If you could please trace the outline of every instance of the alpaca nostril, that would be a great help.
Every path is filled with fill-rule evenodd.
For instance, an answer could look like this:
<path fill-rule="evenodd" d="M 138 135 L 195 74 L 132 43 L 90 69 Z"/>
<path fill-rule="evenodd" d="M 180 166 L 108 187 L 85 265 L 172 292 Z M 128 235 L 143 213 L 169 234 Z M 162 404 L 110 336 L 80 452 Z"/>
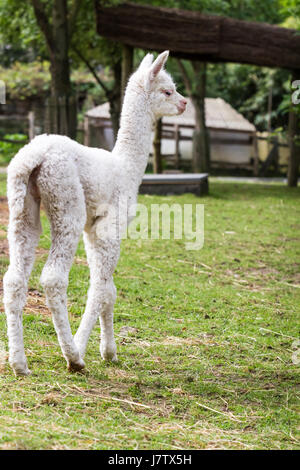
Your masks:
<path fill-rule="evenodd" d="M 186 99 L 182 99 L 180 102 L 180 103 L 182 106 L 186 106 L 187 104 L 187 100 Z"/>

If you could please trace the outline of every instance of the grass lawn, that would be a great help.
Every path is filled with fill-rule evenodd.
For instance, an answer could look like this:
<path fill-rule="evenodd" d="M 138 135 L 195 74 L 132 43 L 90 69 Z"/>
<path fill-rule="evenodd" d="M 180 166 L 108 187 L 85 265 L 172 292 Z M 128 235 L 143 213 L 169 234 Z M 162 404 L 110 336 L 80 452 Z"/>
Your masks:
<path fill-rule="evenodd" d="M 240 184 L 213 182 L 208 197 L 199 199 L 190 194 L 170 198 L 141 196 L 140 203 L 205 203 L 205 242 L 202 251 L 187 251 L 182 240 L 123 240 L 121 257 L 115 274 L 118 296 L 115 308 L 115 325 L 119 362 L 113 366 L 103 363 L 99 354 L 99 326 L 93 331 L 86 354 L 86 370 L 84 374 L 69 374 L 59 348 L 49 312 L 45 306 L 39 278 L 50 243 L 49 228 L 43 216 L 44 230 L 30 282 L 30 291 L 24 317 L 25 346 L 32 375 L 26 378 L 15 378 L 5 359 L 7 347 L 5 316 L 2 309 L 0 315 L 0 339 L 3 350 L 0 377 L 0 449 L 292 449 L 299 448 L 299 367 L 294 342 L 299 336 L 300 274 L 300 191 L 280 185 Z M 89 279 L 83 245 L 81 241 L 70 275 L 69 296 L 70 320 L 74 333 L 84 310 Z M 3 196 L 1 202 L 1 273 L 5 272 L 8 264 L 6 238 L 7 213 Z M 1 195 L 5 196 L 5 177 L 1 175 Z"/>

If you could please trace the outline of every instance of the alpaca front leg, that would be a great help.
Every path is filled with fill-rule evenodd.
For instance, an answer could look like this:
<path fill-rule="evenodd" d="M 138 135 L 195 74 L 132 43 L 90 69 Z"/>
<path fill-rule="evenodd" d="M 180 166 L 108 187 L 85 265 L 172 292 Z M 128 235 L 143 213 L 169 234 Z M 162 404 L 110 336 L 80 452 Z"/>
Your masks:
<path fill-rule="evenodd" d="M 97 321 L 100 314 L 102 298 L 102 289 L 101 282 L 93 280 L 92 277 L 90 287 L 88 293 L 88 298 L 84 314 L 81 320 L 80 325 L 74 337 L 74 340 L 79 352 L 81 358 L 83 359 L 85 355 L 86 351 L 87 344 L 91 333 Z"/>
<path fill-rule="evenodd" d="M 105 287 L 105 292 L 102 307 L 100 314 L 101 339 L 100 342 L 100 353 L 103 360 L 110 360 L 116 363 L 117 359 L 117 349 L 114 337 L 113 318 L 113 311 L 114 305 L 116 298 L 116 290 L 112 277 L 109 281 L 105 281 L 104 285 Z"/>
<path fill-rule="evenodd" d="M 116 347 L 113 330 L 113 308 L 116 297 L 116 288 L 115 288 L 112 275 L 119 257 L 120 248 L 120 244 L 119 240 L 102 240 L 97 237 L 97 227 L 95 224 L 91 230 L 84 232 L 84 241 L 88 262 L 90 269 L 90 286 L 88 294 L 88 299 L 84 315 L 74 339 L 82 358 L 84 357 L 88 340 L 94 326 L 100 315 L 101 337 L 100 351 L 103 359 L 117 361 Z"/>
<path fill-rule="evenodd" d="M 90 288 L 89 289 L 87 305 L 79 327 L 74 337 L 75 343 L 79 351 L 81 358 L 83 358 L 85 354 L 88 341 L 92 330 L 96 323 L 99 316 L 100 316 L 101 333 L 101 341 L 100 348 L 102 359 L 117 361 L 116 350 L 116 345 L 114 340 L 113 323 L 113 308 L 116 297 L 116 289 L 112 279 L 109 281 L 98 279 L 96 281 L 92 279 Z"/>

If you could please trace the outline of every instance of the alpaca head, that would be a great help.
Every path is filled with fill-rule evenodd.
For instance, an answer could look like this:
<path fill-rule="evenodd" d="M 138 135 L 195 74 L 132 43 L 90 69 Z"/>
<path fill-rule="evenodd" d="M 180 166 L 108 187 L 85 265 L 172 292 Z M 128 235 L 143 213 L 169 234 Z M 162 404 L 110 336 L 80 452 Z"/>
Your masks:
<path fill-rule="evenodd" d="M 176 87 L 170 75 L 163 69 L 169 55 L 169 51 L 165 51 L 158 56 L 153 63 L 153 54 L 147 54 L 142 61 L 139 67 L 133 76 L 134 81 L 139 87 L 143 89 L 149 101 L 152 113 L 155 119 L 165 116 L 172 116 L 180 114 L 184 112 L 186 108 L 187 100 L 176 91 Z"/>

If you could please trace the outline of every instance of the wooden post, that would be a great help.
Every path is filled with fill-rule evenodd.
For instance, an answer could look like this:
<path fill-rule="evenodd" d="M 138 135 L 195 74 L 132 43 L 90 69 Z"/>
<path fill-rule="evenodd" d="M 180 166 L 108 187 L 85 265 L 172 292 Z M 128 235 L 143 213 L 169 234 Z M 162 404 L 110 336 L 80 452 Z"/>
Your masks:
<path fill-rule="evenodd" d="M 271 118 L 272 110 L 273 92 L 272 86 L 270 86 L 268 97 L 268 108 L 267 112 L 268 116 L 268 133 L 270 134 L 272 131 L 272 116 Z"/>
<path fill-rule="evenodd" d="M 175 168 L 178 169 L 179 169 L 180 165 L 180 152 L 179 148 L 180 136 L 180 132 L 179 125 L 177 124 L 175 124 L 174 136 L 175 138 Z"/>
<path fill-rule="evenodd" d="M 89 146 L 90 144 L 90 133 L 89 122 L 89 118 L 90 117 L 86 116 L 84 118 L 84 145 Z"/>
<path fill-rule="evenodd" d="M 274 157 L 273 161 L 274 169 L 275 173 L 278 173 L 279 167 L 279 145 L 278 138 L 276 135 L 274 138 L 274 144 L 275 148 L 274 153 Z"/>
<path fill-rule="evenodd" d="M 156 173 L 162 173 L 162 164 L 161 145 L 162 125 L 162 121 L 160 118 L 156 123 L 155 127 L 155 131 L 153 143 L 153 172 Z"/>
<path fill-rule="evenodd" d="M 34 119 L 34 112 L 32 111 L 31 110 L 28 114 L 28 128 L 29 140 L 31 141 L 35 136 Z"/>
<path fill-rule="evenodd" d="M 122 64 L 121 85 L 121 93 L 122 98 L 121 100 L 123 104 L 123 100 L 128 80 L 133 70 L 133 51 L 134 51 L 133 47 L 123 44 L 122 47 Z"/>
<path fill-rule="evenodd" d="M 259 170 L 259 159 L 258 142 L 256 132 L 257 131 L 254 131 L 252 137 L 254 162 L 253 169 L 253 174 L 254 176 L 258 176 Z"/>
<path fill-rule="evenodd" d="M 194 172 L 207 172 L 210 168 L 210 148 L 209 133 L 206 126 L 205 107 L 206 81 L 206 62 L 193 61 L 192 64 L 194 70 L 195 92 L 192 92 L 191 98 L 195 109 L 195 130 L 193 136 L 193 168 Z"/>
<path fill-rule="evenodd" d="M 290 153 L 289 157 L 288 166 L 287 182 L 289 187 L 296 187 L 298 182 L 299 171 L 300 155 L 300 122 L 295 105 L 291 105 L 289 113 L 289 137 L 288 135 Z M 292 81 L 296 80 L 296 73 L 295 70 L 292 74 Z"/>
<path fill-rule="evenodd" d="M 66 96 L 62 96 L 58 98 L 58 113 L 59 127 L 60 133 L 64 135 L 68 135 L 68 125 L 67 106 L 67 100 Z"/>

